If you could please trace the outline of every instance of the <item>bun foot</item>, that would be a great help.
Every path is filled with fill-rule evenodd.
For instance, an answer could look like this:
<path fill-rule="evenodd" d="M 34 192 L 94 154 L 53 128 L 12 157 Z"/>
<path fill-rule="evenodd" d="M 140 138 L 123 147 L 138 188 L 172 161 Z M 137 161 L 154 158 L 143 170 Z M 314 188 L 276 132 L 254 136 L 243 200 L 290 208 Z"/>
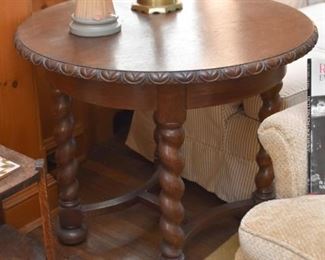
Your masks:
<path fill-rule="evenodd" d="M 57 230 L 57 235 L 60 242 L 65 245 L 76 245 L 81 243 L 85 241 L 87 237 L 87 229 L 85 225 L 82 226 L 82 227 L 74 229 L 63 229 L 59 224 Z"/>

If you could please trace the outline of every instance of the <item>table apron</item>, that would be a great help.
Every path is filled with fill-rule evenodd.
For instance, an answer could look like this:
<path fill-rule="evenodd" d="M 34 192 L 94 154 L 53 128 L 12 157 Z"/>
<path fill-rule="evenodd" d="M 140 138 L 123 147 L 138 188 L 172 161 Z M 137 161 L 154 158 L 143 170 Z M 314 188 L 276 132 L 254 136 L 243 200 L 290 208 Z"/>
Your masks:
<path fill-rule="evenodd" d="M 60 90 L 66 94 L 74 98 L 84 102 L 101 106 L 119 109 L 142 110 L 157 110 L 158 88 L 167 88 L 170 86 L 160 85 L 149 85 L 129 86 L 113 83 L 75 78 L 47 71 L 48 77 L 53 87 Z M 245 98 L 260 94 L 270 89 L 280 83 L 285 75 L 287 67 L 283 66 L 277 69 L 264 72 L 254 76 L 230 79 L 225 81 L 208 82 L 200 84 L 180 84 L 178 87 L 186 88 L 186 99 L 187 109 L 200 108 L 224 104 L 242 100 Z M 173 85 L 174 89 L 177 86 Z"/>

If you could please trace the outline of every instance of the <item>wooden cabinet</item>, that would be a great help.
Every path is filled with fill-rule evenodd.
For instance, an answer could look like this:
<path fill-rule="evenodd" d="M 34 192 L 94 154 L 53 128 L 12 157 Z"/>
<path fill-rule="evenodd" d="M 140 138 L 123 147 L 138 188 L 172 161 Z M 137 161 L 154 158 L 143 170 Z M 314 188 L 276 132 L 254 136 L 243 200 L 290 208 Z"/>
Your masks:
<path fill-rule="evenodd" d="M 66 0 L 32 0 L 32 9 L 33 11 L 37 11 L 41 9 L 43 9 L 52 5 L 57 4 Z M 19 0 L 12 0 L 15 1 L 21 1 Z"/>
<path fill-rule="evenodd" d="M 52 89 L 47 81 L 41 68 L 36 68 L 19 56 L 13 45 L 14 34 L 18 25 L 35 11 L 63 1 L 64 0 L 1 0 L 2 10 L 12 10 L 4 13 L 0 18 L 0 56 L 1 60 L 0 67 L 0 143 L 4 145 L 34 158 L 44 157 L 55 149 L 55 145 L 53 134 L 54 123 L 52 107 L 53 102 L 52 97 Z M 86 135 L 87 131 L 87 120 L 94 109 L 89 109 L 89 105 L 74 101 L 74 112 L 76 116 L 76 120 L 75 135 L 80 143 L 78 152 L 81 157 L 86 154 L 88 142 Z"/>
<path fill-rule="evenodd" d="M 37 93 L 37 88 L 33 83 L 32 70 L 32 66 L 27 62 L 23 60 L 18 56 L 13 44 L 14 33 L 18 25 L 31 14 L 32 10 L 31 0 L 3 0 L 1 3 L 1 10 L 11 10 L 2 13 L 0 20 L 0 112 L 0 143 L 11 148 L 35 158 L 43 155 Z"/>
<path fill-rule="evenodd" d="M 53 136 L 53 130 L 55 123 L 53 117 L 52 100 L 52 89 L 45 77 L 43 69 L 34 67 L 19 56 L 14 46 L 14 36 L 17 26 L 34 12 L 65 0 L 1 0 L 1 10 L 7 10 L 2 12 L 0 19 L 0 137 L 1 144 L 34 158 L 51 158 L 56 146 Z M 74 100 L 74 113 L 76 117 L 76 125 L 74 133 L 78 146 L 77 154 L 80 160 L 85 157 L 90 146 L 98 141 L 102 141 L 112 135 L 112 120 L 115 110 L 100 109 Z M 6 221 L 15 226 L 27 230 L 35 224 L 39 211 L 34 209 L 37 198 L 37 189 L 32 187 L 4 201 L 4 208 Z M 55 180 L 49 175 L 50 195 L 53 208 L 57 199 L 57 189 Z M 21 213 L 28 211 L 28 218 L 21 218 Z"/>

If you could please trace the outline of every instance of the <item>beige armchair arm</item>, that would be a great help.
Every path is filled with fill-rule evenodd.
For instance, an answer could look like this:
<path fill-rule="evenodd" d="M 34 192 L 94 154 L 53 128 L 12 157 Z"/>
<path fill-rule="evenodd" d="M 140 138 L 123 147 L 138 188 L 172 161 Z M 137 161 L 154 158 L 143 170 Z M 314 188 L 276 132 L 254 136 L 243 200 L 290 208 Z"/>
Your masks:
<path fill-rule="evenodd" d="M 307 190 L 307 102 L 302 103 L 275 114 L 266 119 L 260 126 L 258 131 L 258 135 L 261 143 L 271 157 L 273 164 L 275 176 L 275 188 L 277 198 L 283 198 L 294 197 L 306 194 Z"/>

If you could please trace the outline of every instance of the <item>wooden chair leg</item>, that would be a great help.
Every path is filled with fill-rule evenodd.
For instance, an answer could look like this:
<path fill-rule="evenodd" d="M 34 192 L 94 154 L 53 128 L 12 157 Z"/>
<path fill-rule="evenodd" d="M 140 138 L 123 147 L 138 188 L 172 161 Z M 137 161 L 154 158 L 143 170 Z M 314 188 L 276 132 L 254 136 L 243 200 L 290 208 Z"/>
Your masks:
<path fill-rule="evenodd" d="M 39 171 L 40 178 L 39 183 L 39 200 L 41 216 L 43 236 L 44 244 L 47 260 L 56 260 L 55 241 L 53 234 L 53 229 L 51 219 L 49 203 L 48 199 L 47 186 L 47 179 L 46 172 L 47 172 L 44 167 L 44 161 L 42 160 L 37 160 L 36 163 L 36 170 Z"/>
<path fill-rule="evenodd" d="M 253 195 L 255 202 L 258 203 L 265 201 L 270 200 L 275 198 L 273 183 L 274 177 L 274 172 L 271 158 L 265 150 L 263 146 L 260 143 L 260 149 L 256 157 L 256 160 L 259 167 L 259 170 L 255 178 L 256 190 Z M 260 122 L 275 113 L 280 111 L 282 106 L 282 100 L 279 94 L 283 84 L 282 81 L 273 88 L 261 94 L 263 104 L 260 110 L 259 115 Z"/>

